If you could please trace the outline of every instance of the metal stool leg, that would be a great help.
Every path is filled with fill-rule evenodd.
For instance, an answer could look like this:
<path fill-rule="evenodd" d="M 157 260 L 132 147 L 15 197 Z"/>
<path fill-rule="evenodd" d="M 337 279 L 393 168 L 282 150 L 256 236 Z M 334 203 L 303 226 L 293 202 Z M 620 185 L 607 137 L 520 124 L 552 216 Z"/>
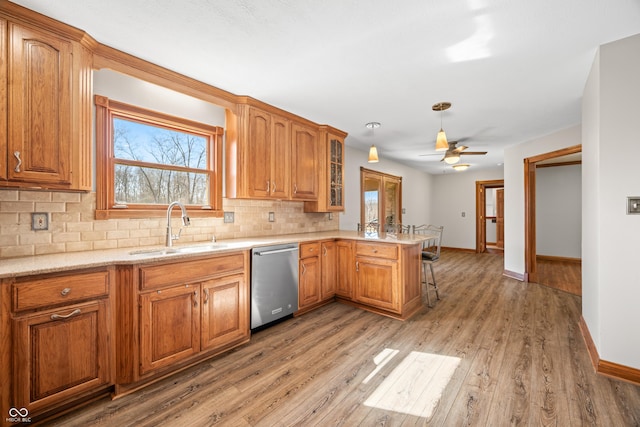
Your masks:
<path fill-rule="evenodd" d="M 429 307 L 433 307 L 430 300 L 429 289 L 429 284 L 427 270 L 426 264 L 428 263 L 423 262 L 422 265 L 422 277 L 423 281 L 422 282 L 425 286 L 425 290 L 427 298 L 427 302 Z"/>
<path fill-rule="evenodd" d="M 436 295 L 436 300 L 440 300 L 439 295 L 438 289 L 435 277 L 432 263 L 428 263 L 430 268 L 433 281 L 433 284 L 432 282 Z"/>

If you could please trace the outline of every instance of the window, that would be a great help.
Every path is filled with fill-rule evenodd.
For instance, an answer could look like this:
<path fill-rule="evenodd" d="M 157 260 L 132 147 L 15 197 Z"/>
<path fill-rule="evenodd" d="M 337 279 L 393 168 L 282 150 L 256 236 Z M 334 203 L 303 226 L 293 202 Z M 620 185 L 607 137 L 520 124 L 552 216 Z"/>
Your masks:
<path fill-rule="evenodd" d="M 221 190 L 222 182 L 222 151 L 221 142 L 223 128 L 194 122 L 114 101 L 102 96 L 96 96 L 96 132 L 97 148 L 96 152 L 97 174 L 96 187 L 97 196 L 96 219 L 124 217 L 141 217 L 163 215 L 171 202 L 179 201 L 186 205 L 192 216 L 204 215 L 221 216 L 222 202 Z"/>

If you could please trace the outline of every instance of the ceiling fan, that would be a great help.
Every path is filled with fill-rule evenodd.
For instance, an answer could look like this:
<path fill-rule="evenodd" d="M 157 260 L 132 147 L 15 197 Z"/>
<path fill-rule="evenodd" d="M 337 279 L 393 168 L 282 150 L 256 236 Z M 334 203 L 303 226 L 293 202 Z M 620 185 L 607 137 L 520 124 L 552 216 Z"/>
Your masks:
<path fill-rule="evenodd" d="M 459 141 L 448 141 L 449 147 L 441 160 L 449 164 L 453 164 L 457 163 L 460 159 L 460 155 L 486 155 L 487 153 L 485 150 L 484 152 L 478 151 L 464 151 L 468 149 L 468 147 L 463 145 L 459 147 L 456 146 Z M 439 153 L 435 153 L 433 154 L 424 154 L 420 156 L 425 156 L 442 155 Z"/>

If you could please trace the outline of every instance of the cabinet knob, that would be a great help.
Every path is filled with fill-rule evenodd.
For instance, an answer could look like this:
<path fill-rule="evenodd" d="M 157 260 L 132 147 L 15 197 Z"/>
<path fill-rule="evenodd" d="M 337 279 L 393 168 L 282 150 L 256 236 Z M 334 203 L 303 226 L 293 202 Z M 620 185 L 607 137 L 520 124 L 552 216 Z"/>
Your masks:
<path fill-rule="evenodd" d="M 20 157 L 20 151 L 16 151 L 13 153 L 15 158 L 17 159 L 17 163 L 14 169 L 14 171 L 18 173 L 21 172 L 21 167 L 22 161 Z"/>
<path fill-rule="evenodd" d="M 61 295 L 63 296 L 67 296 L 71 291 L 71 288 L 65 288 L 61 291 Z"/>

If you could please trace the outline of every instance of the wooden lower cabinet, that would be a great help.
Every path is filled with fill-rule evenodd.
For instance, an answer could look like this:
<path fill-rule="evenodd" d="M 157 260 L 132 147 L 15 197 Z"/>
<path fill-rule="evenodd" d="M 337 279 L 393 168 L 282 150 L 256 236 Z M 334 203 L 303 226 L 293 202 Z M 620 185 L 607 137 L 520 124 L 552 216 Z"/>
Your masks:
<path fill-rule="evenodd" d="M 339 300 L 377 313 L 400 319 L 406 319 L 415 313 L 422 305 L 421 298 L 420 270 L 421 266 L 420 252 L 421 244 L 402 244 L 382 243 L 370 241 L 338 241 L 338 259 L 340 272 L 338 278 L 337 296 Z"/>
<path fill-rule="evenodd" d="M 110 293 L 112 276 L 112 268 L 97 270 L 16 279 L 10 284 L 2 284 L 3 299 L 11 293 L 13 302 L 11 322 L 12 342 L 12 357 L 8 359 L 3 351 L 3 373 L 10 373 L 9 377 L 3 379 L 3 407 L 7 402 L 11 407 L 25 408 L 34 420 L 41 414 L 108 390 L 113 385 L 114 377 L 112 322 Z M 7 401 L 10 389 L 12 395 Z"/>
<path fill-rule="evenodd" d="M 188 284 L 141 294 L 140 301 L 140 374 L 143 375 L 171 365 L 200 352 L 200 318 L 199 296 L 200 284 L 192 285 Z"/>
<path fill-rule="evenodd" d="M 321 286 L 320 293 L 321 300 L 327 300 L 333 298 L 336 294 L 338 275 L 337 252 L 338 248 L 335 240 L 321 242 L 321 252 L 320 256 L 321 264 Z"/>
<path fill-rule="evenodd" d="M 249 251 L 201 257 L 177 262 L 143 264 L 136 266 L 124 266 L 118 271 L 119 283 L 118 336 L 116 394 L 125 393 L 149 381 L 248 341 L 250 337 L 249 320 Z"/>
<path fill-rule="evenodd" d="M 336 245 L 337 280 L 336 287 L 336 295 L 349 299 L 353 298 L 354 266 L 354 242 L 350 240 L 337 240 Z"/>
<path fill-rule="evenodd" d="M 356 259 L 356 283 L 354 295 L 354 300 L 372 307 L 388 310 L 395 312 L 399 312 L 398 262 L 395 260 L 379 259 L 362 257 L 358 256 Z"/>
<path fill-rule="evenodd" d="M 315 305 L 321 300 L 321 279 L 320 250 L 320 242 L 313 242 L 311 243 L 305 243 L 300 245 L 299 276 L 298 305 L 298 309 L 302 310 Z"/>
<path fill-rule="evenodd" d="M 239 274 L 202 283 L 202 312 L 201 335 L 201 349 L 209 349 L 222 348 L 233 343 L 246 338 L 249 325 L 248 307 L 250 303 L 247 292 L 248 284 L 245 275 Z"/>

